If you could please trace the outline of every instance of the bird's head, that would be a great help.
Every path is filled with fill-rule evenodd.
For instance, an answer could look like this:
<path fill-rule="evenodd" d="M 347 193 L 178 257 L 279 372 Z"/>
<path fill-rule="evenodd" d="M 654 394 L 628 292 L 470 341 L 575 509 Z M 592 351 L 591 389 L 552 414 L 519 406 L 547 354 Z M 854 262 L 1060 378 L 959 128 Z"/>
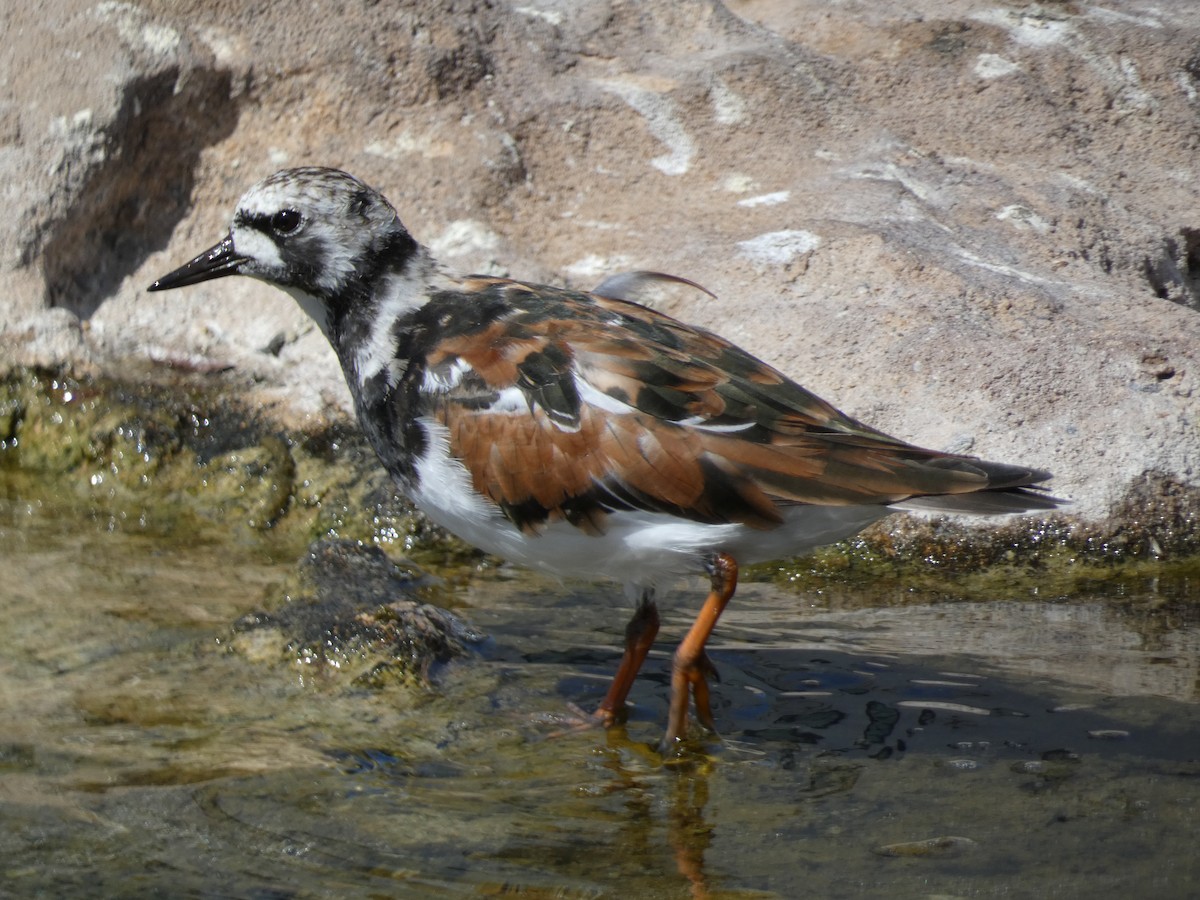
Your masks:
<path fill-rule="evenodd" d="M 242 274 L 274 284 L 296 297 L 323 327 L 332 307 L 368 293 L 374 280 L 385 271 L 398 268 L 419 249 L 385 197 L 347 173 L 331 168 L 306 167 L 282 170 L 251 187 L 240 199 L 227 237 L 148 287 L 151 292 L 181 287 L 233 274 Z"/>

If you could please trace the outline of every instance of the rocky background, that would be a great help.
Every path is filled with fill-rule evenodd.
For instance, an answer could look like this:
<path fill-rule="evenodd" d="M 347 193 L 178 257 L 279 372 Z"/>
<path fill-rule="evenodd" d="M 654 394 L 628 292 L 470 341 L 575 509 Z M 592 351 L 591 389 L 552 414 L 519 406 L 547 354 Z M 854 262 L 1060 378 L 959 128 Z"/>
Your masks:
<path fill-rule="evenodd" d="M 286 296 L 247 279 L 227 279 L 167 294 L 146 294 L 145 285 L 220 239 L 240 193 L 284 165 L 341 166 L 384 191 L 414 233 L 452 267 L 588 287 L 612 272 L 645 267 L 691 277 L 718 296 L 683 290 L 649 298 L 666 311 L 729 336 L 857 417 L 915 443 L 1049 468 L 1078 521 L 1120 526 L 1155 517 L 1176 535 L 1200 532 L 1200 214 L 1196 204 L 1200 119 L 1200 8 L 1191 0 L 1021 3 L 782 0 L 523 0 L 243 4 L 225 0 L 152 0 L 136 3 L 53 0 L 42 5 L 4 4 L 0 154 L 5 215 L 0 220 L 0 361 L 117 374 L 145 369 L 231 372 L 239 393 L 292 424 L 314 426 L 347 416 L 346 393 L 332 352 Z"/>

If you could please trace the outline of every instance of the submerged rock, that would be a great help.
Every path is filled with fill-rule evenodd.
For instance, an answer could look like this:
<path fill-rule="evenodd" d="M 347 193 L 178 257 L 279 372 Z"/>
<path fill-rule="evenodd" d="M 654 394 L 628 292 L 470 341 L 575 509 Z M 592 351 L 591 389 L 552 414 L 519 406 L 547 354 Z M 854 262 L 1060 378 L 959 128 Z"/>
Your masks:
<path fill-rule="evenodd" d="M 940 858 L 955 857 L 976 846 L 976 842 L 969 838 L 958 836 L 941 836 L 923 840 L 895 843 L 876 847 L 873 852 L 880 856 L 891 857 L 922 858 Z"/>
<path fill-rule="evenodd" d="M 233 649 L 258 658 L 283 659 L 304 666 L 320 667 L 359 686 L 376 688 L 395 683 L 426 685 L 437 665 L 469 654 L 471 646 L 483 641 L 484 635 L 453 613 L 423 601 L 422 590 L 431 580 L 395 564 L 378 548 L 343 539 L 325 539 L 313 543 L 285 593 L 286 603 L 273 612 L 254 612 L 234 624 L 239 637 L 232 642 Z"/>

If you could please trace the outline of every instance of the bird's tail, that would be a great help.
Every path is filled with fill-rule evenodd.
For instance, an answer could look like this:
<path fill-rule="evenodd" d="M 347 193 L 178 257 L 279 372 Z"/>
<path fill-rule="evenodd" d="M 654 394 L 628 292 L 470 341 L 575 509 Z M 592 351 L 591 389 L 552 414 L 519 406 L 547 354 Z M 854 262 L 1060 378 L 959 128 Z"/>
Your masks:
<path fill-rule="evenodd" d="M 964 468 L 987 476 L 987 486 L 969 492 L 915 496 L 889 505 L 893 509 L 977 515 L 1001 515 L 1050 511 L 1067 505 L 1069 501 L 1055 497 L 1038 485 L 1052 478 L 1048 471 L 961 457 L 945 457 L 927 461 L 925 465 L 957 469 Z"/>

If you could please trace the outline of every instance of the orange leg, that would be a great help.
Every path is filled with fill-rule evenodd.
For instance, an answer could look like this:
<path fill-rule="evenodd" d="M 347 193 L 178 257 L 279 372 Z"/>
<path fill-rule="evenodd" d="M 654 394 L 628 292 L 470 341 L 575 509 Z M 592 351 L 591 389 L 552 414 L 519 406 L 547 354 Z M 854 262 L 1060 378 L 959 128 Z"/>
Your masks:
<path fill-rule="evenodd" d="M 705 727 L 715 731 L 706 676 L 716 672 L 706 655 L 704 648 L 719 618 L 736 590 L 738 571 L 737 562 L 726 553 L 716 553 L 710 562 L 711 590 L 696 620 L 676 651 L 673 659 L 670 708 L 667 731 L 660 746 L 666 754 L 686 732 L 689 694 L 694 697 L 698 718 Z"/>
<path fill-rule="evenodd" d="M 627 696 L 659 630 L 660 620 L 652 592 L 647 591 L 643 596 L 635 613 L 627 625 L 623 657 L 606 696 L 596 711 L 596 717 L 604 727 L 610 727 L 624 708 Z"/>

